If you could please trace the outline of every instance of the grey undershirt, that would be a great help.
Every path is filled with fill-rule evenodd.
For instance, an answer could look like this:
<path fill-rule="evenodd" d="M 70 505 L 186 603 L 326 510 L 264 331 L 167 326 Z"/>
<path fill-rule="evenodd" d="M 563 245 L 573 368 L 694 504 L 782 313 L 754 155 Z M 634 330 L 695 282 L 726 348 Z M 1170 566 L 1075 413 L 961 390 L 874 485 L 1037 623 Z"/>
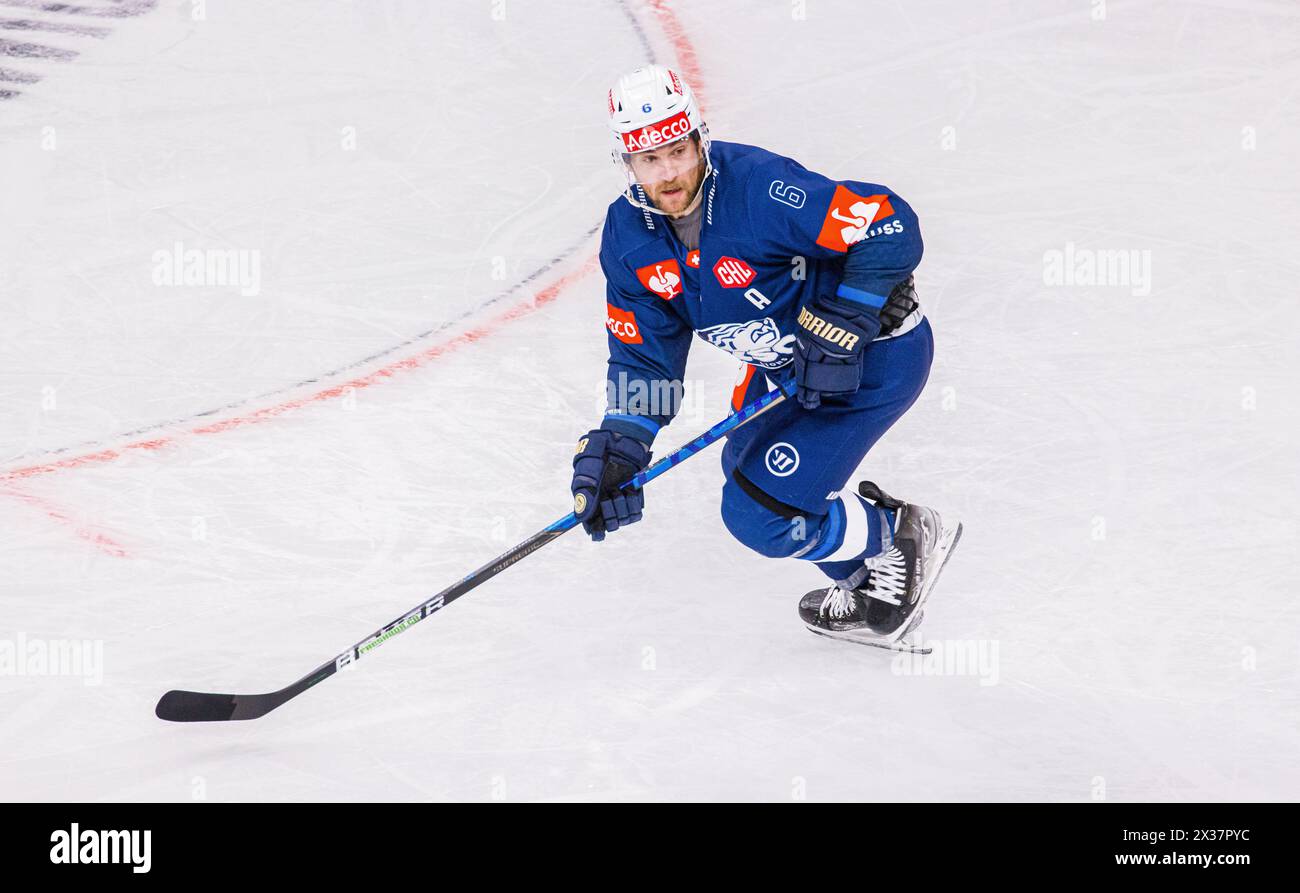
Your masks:
<path fill-rule="evenodd" d="M 668 217 L 668 220 L 674 232 L 678 238 L 688 250 L 694 250 L 699 248 L 701 225 L 703 214 L 703 202 L 699 202 L 693 211 L 679 218 Z"/>

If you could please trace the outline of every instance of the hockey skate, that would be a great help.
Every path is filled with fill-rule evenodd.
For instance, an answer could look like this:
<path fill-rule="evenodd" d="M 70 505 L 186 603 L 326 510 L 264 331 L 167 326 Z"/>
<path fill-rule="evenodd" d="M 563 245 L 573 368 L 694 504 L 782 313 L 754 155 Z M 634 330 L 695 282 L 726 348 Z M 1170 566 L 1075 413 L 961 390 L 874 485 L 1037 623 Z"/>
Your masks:
<path fill-rule="evenodd" d="M 945 524 L 936 510 L 909 504 L 885 495 L 873 482 L 861 482 L 858 492 L 871 503 L 894 512 L 891 544 L 885 551 L 864 561 L 865 578 L 852 589 L 841 584 L 807 593 L 799 603 L 799 616 L 814 634 L 892 650 L 928 653 L 929 648 L 909 642 L 906 637 L 921 624 L 923 606 L 960 537 L 963 528 L 960 523 Z"/>

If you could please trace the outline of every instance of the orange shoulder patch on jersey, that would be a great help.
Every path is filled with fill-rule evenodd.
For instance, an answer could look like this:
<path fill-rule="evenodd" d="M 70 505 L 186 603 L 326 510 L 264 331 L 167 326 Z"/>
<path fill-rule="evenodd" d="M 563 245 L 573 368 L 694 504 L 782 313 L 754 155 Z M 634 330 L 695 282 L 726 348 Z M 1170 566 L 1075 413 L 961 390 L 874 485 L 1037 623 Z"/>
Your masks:
<path fill-rule="evenodd" d="M 607 302 L 607 328 L 614 337 L 626 344 L 639 344 L 643 341 L 633 312 L 620 309 Z"/>
<path fill-rule="evenodd" d="M 663 261 L 638 268 L 635 272 L 639 280 L 648 290 L 662 298 L 669 301 L 682 292 L 682 280 L 680 267 L 675 259 L 670 258 Z"/>
<path fill-rule="evenodd" d="M 894 215 L 894 211 L 887 195 L 860 196 L 843 185 L 837 184 L 835 192 L 825 217 L 816 243 L 824 248 L 845 253 L 850 246 L 864 237 L 872 223 Z"/>

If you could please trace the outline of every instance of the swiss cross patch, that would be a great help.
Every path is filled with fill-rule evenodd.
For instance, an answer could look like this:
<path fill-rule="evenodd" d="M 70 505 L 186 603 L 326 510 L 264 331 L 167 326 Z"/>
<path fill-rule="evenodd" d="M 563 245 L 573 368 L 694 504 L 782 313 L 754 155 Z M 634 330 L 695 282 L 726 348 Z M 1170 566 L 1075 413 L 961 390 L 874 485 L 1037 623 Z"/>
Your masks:
<path fill-rule="evenodd" d="M 727 256 L 723 256 L 718 260 L 713 269 L 714 274 L 720 284 L 725 288 L 737 288 L 746 287 L 752 282 L 756 275 L 754 269 L 743 260 Z"/>
<path fill-rule="evenodd" d="M 671 300 L 682 292 L 681 281 L 681 271 L 676 260 L 671 258 L 660 262 L 641 267 L 636 270 L 636 275 L 640 281 L 648 290 L 666 300 Z"/>
<path fill-rule="evenodd" d="M 687 266 L 698 269 L 700 266 L 700 253 L 698 249 L 688 251 L 685 260 Z"/>
<path fill-rule="evenodd" d="M 894 211 L 887 195 L 860 196 L 838 183 L 816 243 L 821 246 L 835 251 L 846 252 L 850 246 L 864 237 L 874 222 L 893 216 Z"/>
<path fill-rule="evenodd" d="M 626 344 L 639 344 L 643 342 L 634 314 L 630 311 L 622 310 L 607 302 L 607 328 L 614 337 Z"/>

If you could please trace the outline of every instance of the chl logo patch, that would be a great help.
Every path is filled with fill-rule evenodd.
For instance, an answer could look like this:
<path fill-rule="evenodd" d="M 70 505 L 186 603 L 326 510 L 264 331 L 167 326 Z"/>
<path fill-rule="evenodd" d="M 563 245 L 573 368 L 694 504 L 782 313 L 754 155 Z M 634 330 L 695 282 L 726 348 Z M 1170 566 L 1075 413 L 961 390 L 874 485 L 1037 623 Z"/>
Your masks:
<path fill-rule="evenodd" d="M 821 246 L 839 252 L 847 252 L 849 246 L 861 240 L 874 222 L 893 216 L 894 211 L 887 195 L 860 196 L 838 183 L 816 243 Z"/>
<path fill-rule="evenodd" d="M 630 311 L 624 311 L 607 302 L 607 328 L 613 336 L 621 342 L 627 344 L 639 344 L 643 342 L 634 314 Z"/>
<path fill-rule="evenodd" d="M 739 288 L 746 287 L 752 282 L 756 274 L 752 267 L 743 260 L 727 256 L 723 256 L 718 260 L 713 269 L 714 274 L 720 284 L 725 288 Z"/>
<path fill-rule="evenodd" d="M 777 477 L 786 477 L 794 473 L 799 468 L 800 460 L 798 452 L 791 444 L 784 442 L 779 442 L 770 446 L 765 455 L 765 465 L 769 473 Z"/>
<path fill-rule="evenodd" d="M 641 267 L 636 270 L 636 274 L 639 280 L 648 290 L 662 298 L 669 301 L 682 292 L 681 283 L 681 271 L 676 260 L 671 258 L 660 262 Z"/>

